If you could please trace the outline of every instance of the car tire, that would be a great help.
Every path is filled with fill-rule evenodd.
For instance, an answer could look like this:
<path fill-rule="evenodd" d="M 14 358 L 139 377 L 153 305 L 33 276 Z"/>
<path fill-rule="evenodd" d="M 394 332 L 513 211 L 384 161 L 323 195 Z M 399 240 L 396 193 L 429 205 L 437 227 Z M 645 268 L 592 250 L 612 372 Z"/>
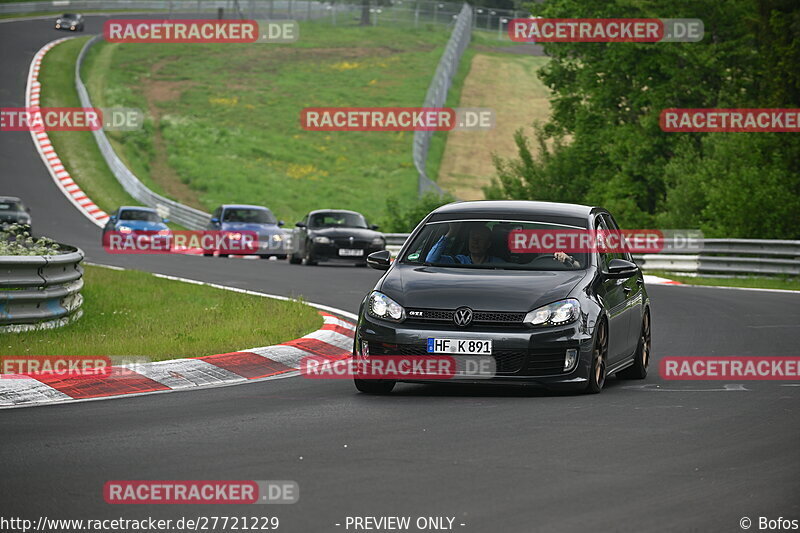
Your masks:
<path fill-rule="evenodd" d="M 317 262 L 312 259 L 311 256 L 309 249 L 310 251 L 310 246 L 307 246 L 305 255 L 302 261 L 304 266 L 313 266 L 317 265 Z"/>
<path fill-rule="evenodd" d="M 205 257 L 213 257 L 213 252 L 209 253 L 205 252 L 202 255 Z"/>
<path fill-rule="evenodd" d="M 228 258 L 230 254 L 224 253 L 218 253 L 218 257 L 223 258 Z"/>
<path fill-rule="evenodd" d="M 296 255 L 296 254 L 293 254 L 289 255 L 289 260 L 290 264 L 294 264 L 297 265 L 302 263 L 302 258 Z"/>
<path fill-rule="evenodd" d="M 363 393 L 381 395 L 391 393 L 396 383 L 395 381 L 385 380 L 363 380 L 354 378 L 354 383 L 357 390 Z"/>
<path fill-rule="evenodd" d="M 606 380 L 606 366 L 608 347 L 608 338 L 607 334 L 608 330 L 606 322 L 602 321 L 599 325 L 592 353 L 592 362 L 589 374 L 589 380 L 584 390 L 586 394 L 595 394 L 601 392 Z"/>
<path fill-rule="evenodd" d="M 279 255 L 277 255 L 275 256 L 277 260 L 285 260 L 287 257 L 287 255 L 283 254 Z"/>
<path fill-rule="evenodd" d="M 616 373 L 617 377 L 623 379 L 642 379 L 646 378 L 651 354 L 651 328 L 649 311 L 646 310 L 642 321 L 642 326 L 639 339 L 634 357 L 634 364 L 626 369 Z"/>

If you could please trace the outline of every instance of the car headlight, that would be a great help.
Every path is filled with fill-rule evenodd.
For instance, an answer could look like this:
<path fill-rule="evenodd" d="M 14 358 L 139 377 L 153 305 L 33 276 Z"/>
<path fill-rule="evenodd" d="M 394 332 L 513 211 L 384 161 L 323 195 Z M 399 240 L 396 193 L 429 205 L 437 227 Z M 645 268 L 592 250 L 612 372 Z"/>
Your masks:
<path fill-rule="evenodd" d="M 383 246 L 384 244 L 384 239 L 381 237 L 377 237 L 372 240 L 372 245 L 375 246 Z"/>
<path fill-rule="evenodd" d="M 387 296 L 377 291 L 373 291 L 370 295 L 367 302 L 367 310 L 368 314 L 374 317 L 395 322 L 400 322 L 404 320 L 406 315 L 404 308 Z"/>
<path fill-rule="evenodd" d="M 543 306 L 527 313 L 523 322 L 530 326 L 551 326 L 568 324 L 576 320 L 580 314 L 580 306 L 578 301 L 574 299 L 566 299 Z"/>
<path fill-rule="evenodd" d="M 129 227 L 123 225 L 118 227 L 118 231 L 123 234 L 130 234 L 132 231 L 133 230 Z"/>
<path fill-rule="evenodd" d="M 314 237 L 313 242 L 316 244 L 330 244 L 331 240 L 327 237 L 323 236 L 316 236 L 318 237 Z"/>
<path fill-rule="evenodd" d="M 282 242 L 283 240 L 283 236 L 279 234 L 276 234 L 272 235 L 272 240 L 276 242 Z"/>

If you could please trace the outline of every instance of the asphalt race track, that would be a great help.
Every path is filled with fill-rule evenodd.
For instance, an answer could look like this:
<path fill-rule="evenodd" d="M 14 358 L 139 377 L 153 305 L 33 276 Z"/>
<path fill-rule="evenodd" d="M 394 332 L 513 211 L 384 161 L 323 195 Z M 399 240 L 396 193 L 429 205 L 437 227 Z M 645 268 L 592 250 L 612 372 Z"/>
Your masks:
<path fill-rule="evenodd" d="M 349 381 L 294 378 L 213 389 L 63 405 L 0 411 L 0 515 L 32 518 L 117 518 L 224 516 L 279 516 L 281 532 L 345 531 L 345 516 L 455 516 L 455 530 L 478 532 L 579 531 L 740 531 L 740 517 L 800 518 L 800 389 L 795 382 L 767 381 L 717 382 L 665 381 L 658 377 L 658 359 L 670 355 L 798 355 L 797 337 L 800 332 L 800 296 L 793 294 L 688 287 L 652 286 L 654 360 L 646 382 L 609 381 L 602 395 L 554 395 L 533 390 L 403 385 L 390 397 L 358 395 Z M 29 132 L 0 132 L 0 194 L 19 195 L 31 206 L 35 231 L 83 248 L 89 261 L 163 273 L 307 299 L 353 312 L 380 275 L 375 270 L 341 266 L 300 267 L 283 262 L 177 256 L 127 256 L 106 254 L 99 245 L 99 229 L 80 214 L 56 188 L 34 148 Z M 102 501 L 105 481 L 139 479 L 296 480 L 300 487 L 300 501 L 292 506 L 111 506 Z M 42 45 L 65 34 L 53 31 L 49 19 L 0 23 L 0 47 L 3 51 L 0 106 L 23 107 L 25 79 L 32 56 Z M 86 34 L 100 31 L 102 17 L 87 17 Z"/>

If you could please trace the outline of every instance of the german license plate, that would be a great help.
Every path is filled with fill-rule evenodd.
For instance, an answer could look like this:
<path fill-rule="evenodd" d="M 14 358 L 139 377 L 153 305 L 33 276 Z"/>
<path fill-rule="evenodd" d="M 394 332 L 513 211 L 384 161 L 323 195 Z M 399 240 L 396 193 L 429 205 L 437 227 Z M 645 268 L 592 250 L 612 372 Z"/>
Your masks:
<path fill-rule="evenodd" d="M 427 338 L 427 353 L 446 354 L 483 355 L 492 355 L 492 340 L 463 339 L 441 338 Z"/>
<path fill-rule="evenodd" d="M 339 249 L 339 255 L 341 256 L 354 257 L 358 257 L 363 256 L 365 250 L 361 249 Z"/>

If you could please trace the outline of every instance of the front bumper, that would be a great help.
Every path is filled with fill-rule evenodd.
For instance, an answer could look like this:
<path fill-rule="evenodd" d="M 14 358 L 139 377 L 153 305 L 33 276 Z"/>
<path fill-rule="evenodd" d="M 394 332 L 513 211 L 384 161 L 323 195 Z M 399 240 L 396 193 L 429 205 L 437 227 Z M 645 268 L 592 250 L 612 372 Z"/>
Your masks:
<path fill-rule="evenodd" d="M 427 356 L 427 338 L 450 338 L 484 340 L 492 340 L 492 356 L 496 371 L 493 377 L 470 378 L 465 376 L 458 376 L 446 381 L 462 383 L 482 383 L 537 384 L 553 388 L 581 386 L 589 380 L 593 345 L 593 336 L 578 322 L 570 325 L 537 329 L 513 327 L 501 328 L 497 327 L 485 328 L 476 327 L 460 328 L 454 326 L 450 328 L 437 324 L 413 323 L 405 322 L 397 324 L 379 320 L 362 313 L 356 333 L 356 349 L 360 355 L 364 340 L 368 346 L 369 357 L 391 356 Z M 565 370 L 564 365 L 568 350 L 577 350 L 578 359 L 573 368 Z M 425 380 L 402 380 L 416 383 Z M 443 380 L 434 380 L 440 384 Z"/>
<path fill-rule="evenodd" d="M 318 262 L 335 261 L 358 262 L 366 262 L 366 257 L 370 254 L 377 251 L 384 250 L 383 246 L 372 245 L 366 246 L 355 244 L 351 246 L 340 246 L 334 243 L 330 244 L 324 244 L 314 243 L 311 247 L 311 256 L 313 260 Z M 356 250 L 362 250 L 362 255 L 340 255 L 340 249 Z"/>

